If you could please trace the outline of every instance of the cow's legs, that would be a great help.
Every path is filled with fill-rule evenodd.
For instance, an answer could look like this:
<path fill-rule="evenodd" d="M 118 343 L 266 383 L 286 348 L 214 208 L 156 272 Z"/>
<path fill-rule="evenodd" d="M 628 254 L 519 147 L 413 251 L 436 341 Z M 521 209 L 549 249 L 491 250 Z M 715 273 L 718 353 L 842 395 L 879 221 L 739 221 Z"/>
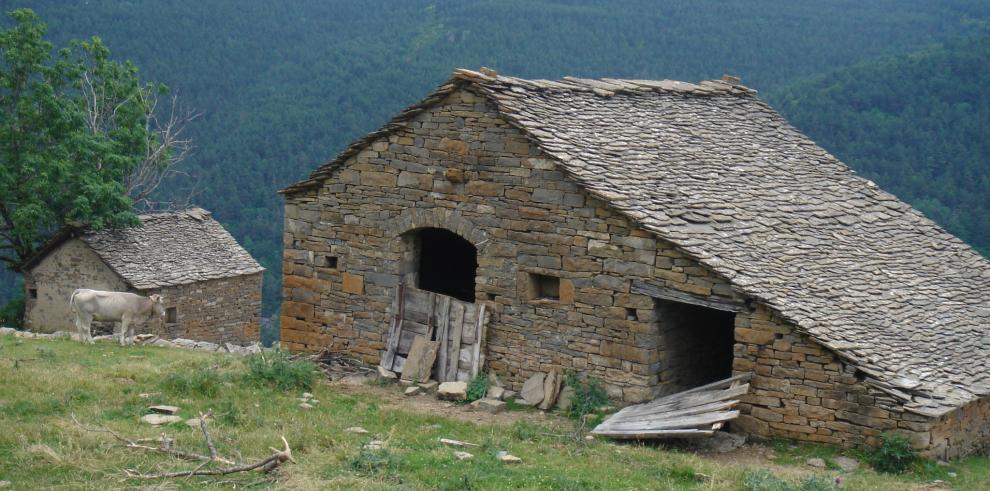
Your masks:
<path fill-rule="evenodd" d="M 81 312 L 76 314 L 76 325 L 80 342 L 92 344 L 94 343 L 91 333 L 91 328 L 92 316 Z"/>
<path fill-rule="evenodd" d="M 124 347 L 126 344 L 128 324 L 129 324 L 129 320 L 128 316 L 124 315 L 121 320 L 119 344 Z"/>

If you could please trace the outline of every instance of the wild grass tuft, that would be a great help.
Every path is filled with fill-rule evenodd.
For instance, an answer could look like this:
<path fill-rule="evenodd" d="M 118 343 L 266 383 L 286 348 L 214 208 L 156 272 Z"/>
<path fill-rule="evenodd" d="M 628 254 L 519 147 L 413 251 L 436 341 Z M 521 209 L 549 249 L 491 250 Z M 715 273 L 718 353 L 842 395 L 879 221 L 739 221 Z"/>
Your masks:
<path fill-rule="evenodd" d="M 281 390 L 310 390 L 315 382 L 317 369 L 311 361 L 302 359 L 294 359 L 286 352 L 276 350 L 252 355 L 247 359 L 248 372 L 245 377 L 247 381 L 257 384 L 271 386 Z"/>

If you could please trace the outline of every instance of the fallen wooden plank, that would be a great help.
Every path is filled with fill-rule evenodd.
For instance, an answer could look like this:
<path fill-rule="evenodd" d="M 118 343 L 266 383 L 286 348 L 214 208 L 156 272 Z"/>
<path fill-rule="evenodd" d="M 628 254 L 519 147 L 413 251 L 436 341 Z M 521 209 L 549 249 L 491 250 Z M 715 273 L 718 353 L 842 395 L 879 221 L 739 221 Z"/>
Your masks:
<path fill-rule="evenodd" d="M 701 426 L 710 426 L 716 423 L 736 419 L 740 413 L 737 409 L 732 411 L 723 411 L 679 417 L 665 418 L 647 418 L 605 423 L 605 429 L 611 431 L 642 431 L 653 430 L 686 429 L 695 428 Z"/>
<path fill-rule="evenodd" d="M 654 412 L 637 414 L 633 417 L 640 418 L 647 418 L 657 416 L 680 416 L 696 414 L 700 414 L 706 412 L 730 409 L 740 402 L 738 399 L 723 401 L 718 401 L 691 407 L 670 411 L 661 409 Z M 621 411 L 614 416 L 620 416 Z M 626 417 L 624 415 L 620 417 Z"/>
<path fill-rule="evenodd" d="M 625 415 L 642 414 L 647 414 L 664 410 L 671 411 L 706 404 L 713 402 L 737 398 L 748 393 L 750 386 L 746 385 L 732 388 L 717 392 L 705 393 L 696 393 L 674 399 L 666 400 L 662 398 L 649 403 L 627 407 L 619 412 Z"/>
<path fill-rule="evenodd" d="M 613 431 L 599 431 L 596 429 L 591 432 L 592 435 L 604 436 L 615 439 L 641 439 L 664 438 L 687 438 L 710 437 L 714 434 L 714 430 L 700 430 L 696 429 L 688 430 L 664 430 L 635 432 Z"/>

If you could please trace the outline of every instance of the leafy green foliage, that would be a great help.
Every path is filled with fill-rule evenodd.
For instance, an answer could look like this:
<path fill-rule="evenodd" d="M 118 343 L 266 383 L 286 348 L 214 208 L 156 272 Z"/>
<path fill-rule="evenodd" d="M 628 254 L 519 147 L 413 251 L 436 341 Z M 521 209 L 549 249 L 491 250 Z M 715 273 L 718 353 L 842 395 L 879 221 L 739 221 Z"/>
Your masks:
<path fill-rule="evenodd" d="M 164 377 L 160 384 L 163 390 L 174 395 L 185 396 L 198 396 L 215 397 L 219 392 L 224 378 L 215 369 L 204 366 L 176 370 Z"/>
<path fill-rule="evenodd" d="M 579 419 L 598 410 L 601 407 L 607 405 L 608 401 L 607 394 L 598 379 L 593 377 L 581 378 L 572 373 L 567 375 L 566 380 L 566 384 L 574 390 L 574 394 L 571 405 L 566 412 L 568 416 L 575 419 Z"/>
<path fill-rule="evenodd" d="M 480 372 L 468 383 L 467 394 L 467 401 L 472 402 L 483 398 L 486 396 L 490 383 L 486 374 Z"/>
<path fill-rule="evenodd" d="M 910 441 L 904 435 L 893 433 L 886 433 L 881 436 L 881 442 L 880 446 L 868 453 L 868 461 L 877 471 L 892 474 L 899 474 L 904 472 L 920 461 L 920 457 L 911 445 Z"/>
<path fill-rule="evenodd" d="M 24 323 L 25 303 L 23 296 L 17 296 L 9 301 L 0 308 L 0 326 L 18 328 L 22 328 Z"/>
<path fill-rule="evenodd" d="M 248 381 L 260 384 L 266 384 L 281 390 L 301 389 L 308 390 L 312 388 L 315 380 L 316 367 L 311 361 L 303 359 L 295 359 L 286 352 L 278 350 L 264 352 L 252 355 L 247 358 L 248 373 L 244 376 Z"/>
<path fill-rule="evenodd" d="M 147 126 L 151 95 L 161 88 L 140 84 L 134 64 L 113 61 L 99 37 L 86 42 L 74 41 L 53 56 L 53 44 L 44 39 L 48 27 L 29 9 L 18 9 L 8 13 L 15 25 L 0 32 L 0 260 L 14 267 L 32 255 L 41 242 L 61 226 L 72 223 L 84 223 L 96 228 L 131 225 L 137 222 L 130 199 L 126 196 L 125 179 L 144 159 L 154 136 Z"/>
<path fill-rule="evenodd" d="M 398 471 L 402 461 L 395 455 L 387 449 L 376 449 L 362 448 L 356 456 L 350 462 L 351 469 L 359 474 L 367 476 L 372 475 L 393 474 Z"/>

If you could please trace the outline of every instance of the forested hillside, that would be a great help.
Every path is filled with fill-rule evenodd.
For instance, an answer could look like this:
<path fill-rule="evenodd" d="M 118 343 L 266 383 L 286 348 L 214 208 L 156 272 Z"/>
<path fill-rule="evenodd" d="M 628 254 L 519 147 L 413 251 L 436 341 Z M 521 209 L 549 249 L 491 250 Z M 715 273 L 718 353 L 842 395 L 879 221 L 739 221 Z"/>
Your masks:
<path fill-rule="evenodd" d="M 984 0 L 897 0 L 816 2 L 811 0 L 691 1 L 569 1 L 513 0 L 464 2 L 304 0 L 283 3 L 256 0 L 91 1 L 6 1 L 3 8 L 30 7 L 49 23 L 51 36 L 59 45 L 69 39 L 100 35 L 117 58 L 134 60 L 145 79 L 167 83 L 186 105 L 204 113 L 191 129 L 198 150 L 185 167 L 190 177 L 171 184 L 177 192 L 197 189 L 197 203 L 211 210 L 266 267 L 265 312 L 270 315 L 278 305 L 281 244 L 281 200 L 275 190 L 299 179 L 358 136 L 373 129 L 446 78 L 454 67 L 491 66 L 504 73 L 527 77 L 554 78 L 565 75 L 700 80 L 728 73 L 742 76 L 744 83 L 764 91 L 779 90 L 808 77 L 877 57 L 912 52 L 954 36 L 976 32 L 990 16 L 990 4 Z"/>
<path fill-rule="evenodd" d="M 990 256 L 990 90 L 990 33 L 951 41 L 919 52 L 876 60 L 821 75 L 769 95 L 770 101 L 796 126 L 867 178 L 912 204 L 947 229 Z"/>

